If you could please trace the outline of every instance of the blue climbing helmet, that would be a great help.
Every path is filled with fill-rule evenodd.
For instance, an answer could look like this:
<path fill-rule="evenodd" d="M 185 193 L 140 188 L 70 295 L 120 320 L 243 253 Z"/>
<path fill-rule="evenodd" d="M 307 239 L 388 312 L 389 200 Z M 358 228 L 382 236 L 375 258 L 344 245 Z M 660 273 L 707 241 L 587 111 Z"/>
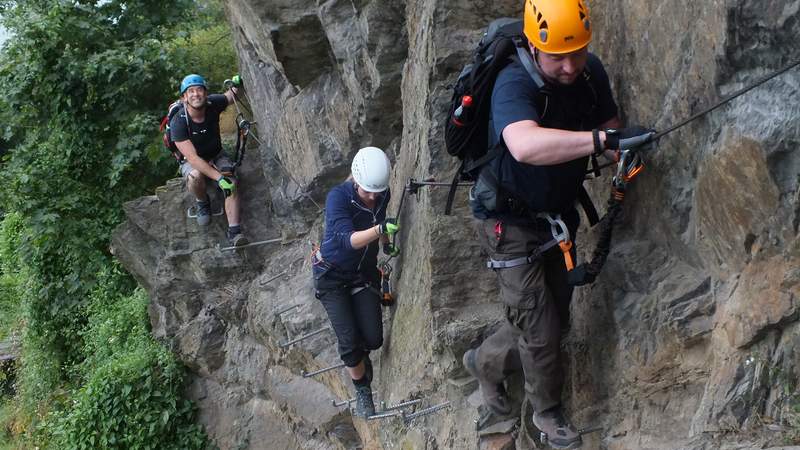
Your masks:
<path fill-rule="evenodd" d="M 188 88 L 194 86 L 202 86 L 207 89 L 207 84 L 205 80 L 202 76 L 195 74 L 190 74 L 183 78 L 180 87 L 180 95 L 183 95 Z"/>

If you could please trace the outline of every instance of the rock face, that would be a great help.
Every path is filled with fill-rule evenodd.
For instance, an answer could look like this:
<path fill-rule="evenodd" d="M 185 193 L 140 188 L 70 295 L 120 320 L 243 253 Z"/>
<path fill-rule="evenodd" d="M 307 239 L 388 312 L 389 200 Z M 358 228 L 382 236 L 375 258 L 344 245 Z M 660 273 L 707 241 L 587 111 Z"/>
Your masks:
<path fill-rule="evenodd" d="M 350 158 L 359 147 L 372 144 L 386 149 L 394 161 L 392 212 L 397 210 L 406 180 L 432 177 L 447 182 L 458 167 L 444 150 L 442 128 L 451 82 L 491 18 L 521 15 L 522 1 L 476 2 L 421 0 L 416 2 L 232 0 L 225 4 L 259 138 L 242 170 L 246 231 L 252 240 L 283 239 L 233 254 L 213 247 L 223 240 L 224 218 L 217 217 L 205 233 L 183 214 L 191 201 L 177 180 L 153 196 L 125 205 L 129 220 L 116 231 L 113 244 L 117 256 L 150 292 L 152 331 L 175 351 L 195 375 L 190 393 L 200 404 L 202 421 L 219 448 L 533 448 L 531 425 L 495 425 L 496 433 L 475 434 L 480 395 L 459 362 L 463 351 L 478 344 L 502 318 L 494 275 L 485 270 L 462 190 L 452 216 L 442 216 L 447 188 L 427 187 L 407 196 L 400 216 L 402 256 L 393 262 L 397 305 L 384 311 L 385 345 L 375 355 L 378 402 L 423 398 L 422 407 L 449 401 L 451 407 L 405 424 L 399 417 L 364 423 L 330 401 L 350 398 L 353 389 L 340 368 L 308 379 L 300 374 L 338 363 L 333 334 L 327 329 L 298 344 L 285 345 L 289 340 L 326 327 L 328 318 L 312 294 L 308 244 L 319 239 L 325 192 L 348 175 Z M 662 139 L 628 197 L 609 260 L 597 283 L 577 290 L 572 303 L 572 325 L 566 343 L 568 386 L 563 399 L 576 425 L 601 429 L 584 437 L 585 449 L 746 449 L 798 443 L 797 382 L 800 369 L 800 176 L 800 70 L 795 69 Z M 599 0 L 590 3 L 595 32 L 592 50 L 604 60 L 625 121 L 664 129 L 800 56 L 800 2 L 789 0 L 665 1 Z M 598 207 L 606 202 L 608 177 L 588 183 Z M 587 257 L 597 236 L 585 228 L 580 237 L 582 259 Z"/>

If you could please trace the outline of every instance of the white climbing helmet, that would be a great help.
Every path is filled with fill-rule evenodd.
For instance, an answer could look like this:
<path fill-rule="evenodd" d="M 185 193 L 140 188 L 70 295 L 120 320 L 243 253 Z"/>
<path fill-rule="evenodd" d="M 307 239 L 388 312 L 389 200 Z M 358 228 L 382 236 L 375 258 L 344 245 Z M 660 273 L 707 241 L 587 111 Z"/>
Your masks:
<path fill-rule="evenodd" d="M 354 181 L 363 189 L 368 192 L 384 192 L 388 187 L 391 171 L 391 165 L 389 159 L 381 149 L 376 147 L 365 147 L 358 151 L 353 160 L 351 167 L 351 171 Z"/>

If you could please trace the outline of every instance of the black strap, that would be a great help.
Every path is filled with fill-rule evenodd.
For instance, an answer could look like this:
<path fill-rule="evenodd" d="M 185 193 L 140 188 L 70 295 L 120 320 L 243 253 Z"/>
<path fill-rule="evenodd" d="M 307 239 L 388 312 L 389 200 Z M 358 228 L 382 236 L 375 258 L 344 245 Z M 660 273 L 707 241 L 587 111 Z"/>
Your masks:
<path fill-rule="evenodd" d="M 447 198 L 444 214 L 449 216 L 451 213 L 457 186 L 466 163 L 466 160 L 462 162 L 451 183 Z"/>
<path fill-rule="evenodd" d="M 578 191 L 577 199 L 584 211 L 586 215 L 590 225 L 592 227 L 597 224 L 600 220 L 599 215 L 595 206 L 590 196 L 582 183 Z"/>

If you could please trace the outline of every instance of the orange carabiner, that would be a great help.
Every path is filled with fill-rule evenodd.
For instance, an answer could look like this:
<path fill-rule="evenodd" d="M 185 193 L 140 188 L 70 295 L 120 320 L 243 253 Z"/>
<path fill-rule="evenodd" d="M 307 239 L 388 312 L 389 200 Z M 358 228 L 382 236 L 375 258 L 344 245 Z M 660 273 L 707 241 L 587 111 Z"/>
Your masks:
<path fill-rule="evenodd" d="M 568 271 L 574 270 L 574 263 L 570 251 L 573 245 L 571 241 L 567 240 L 568 241 L 563 241 L 559 242 L 559 246 L 564 254 L 565 264 Z"/>

